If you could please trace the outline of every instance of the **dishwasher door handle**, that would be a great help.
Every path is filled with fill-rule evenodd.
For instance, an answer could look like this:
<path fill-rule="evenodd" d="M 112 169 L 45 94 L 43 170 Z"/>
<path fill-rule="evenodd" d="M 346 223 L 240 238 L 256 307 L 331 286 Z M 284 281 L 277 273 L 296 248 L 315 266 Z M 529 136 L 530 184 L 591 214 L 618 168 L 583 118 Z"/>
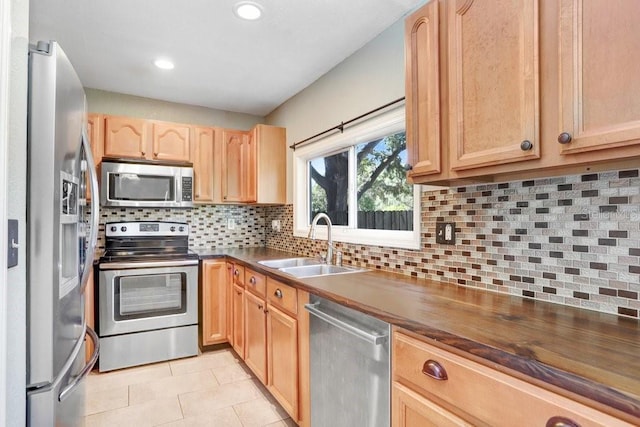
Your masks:
<path fill-rule="evenodd" d="M 311 314 L 328 323 L 348 333 L 375 345 L 380 345 L 385 343 L 388 339 L 388 335 L 377 335 L 361 329 L 331 315 L 319 309 L 319 304 L 315 303 L 316 304 L 305 304 L 305 308 Z"/>

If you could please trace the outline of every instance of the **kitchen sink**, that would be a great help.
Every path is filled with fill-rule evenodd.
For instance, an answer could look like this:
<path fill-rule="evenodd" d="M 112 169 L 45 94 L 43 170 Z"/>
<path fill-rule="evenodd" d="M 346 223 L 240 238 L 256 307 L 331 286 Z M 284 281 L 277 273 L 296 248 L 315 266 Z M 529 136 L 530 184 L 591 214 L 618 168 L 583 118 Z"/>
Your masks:
<path fill-rule="evenodd" d="M 363 272 L 368 271 L 365 269 L 351 267 L 323 264 L 318 264 L 314 265 L 304 265 L 291 267 L 279 268 L 279 270 L 298 278 L 339 274 Z"/>
<path fill-rule="evenodd" d="M 279 269 L 283 268 L 321 264 L 321 260 L 313 258 L 295 257 L 297 258 L 292 258 L 278 259 L 258 261 L 258 263 L 267 267 Z"/>

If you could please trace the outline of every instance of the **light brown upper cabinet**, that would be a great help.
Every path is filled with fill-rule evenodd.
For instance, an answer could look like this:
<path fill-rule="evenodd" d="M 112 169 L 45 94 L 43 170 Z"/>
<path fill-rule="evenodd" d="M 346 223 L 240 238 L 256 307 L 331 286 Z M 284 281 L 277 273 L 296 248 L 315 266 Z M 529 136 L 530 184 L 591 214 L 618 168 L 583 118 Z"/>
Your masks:
<path fill-rule="evenodd" d="M 640 20 L 640 6 L 636 0 L 596 1 L 586 1 L 562 0 L 560 10 L 559 60 L 560 64 L 560 122 L 558 138 L 563 155 L 640 144 L 640 139 L 640 63 L 640 39 L 637 32 L 637 25 Z"/>
<path fill-rule="evenodd" d="M 190 158 L 190 127 L 187 125 L 182 125 L 174 123 L 161 122 L 151 121 L 152 131 L 152 160 L 172 160 L 189 162 Z"/>
<path fill-rule="evenodd" d="M 286 134 L 284 128 L 265 125 L 257 125 L 251 131 L 247 132 L 226 129 L 222 131 L 222 201 L 239 203 L 283 204 L 286 200 Z"/>
<path fill-rule="evenodd" d="M 407 140 L 411 168 L 407 177 L 414 183 L 451 184 L 565 174 L 620 167 L 634 157 L 640 157 L 640 84 L 637 78 L 640 68 L 640 40 L 635 34 L 633 23 L 640 21 L 640 8 L 635 0 L 623 0 L 614 2 L 571 0 L 544 2 L 537 0 L 432 0 L 406 19 L 405 25 Z"/>
<path fill-rule="evenodd" d="M 147 127 L 146 120 L 127 117 L 109 116 L 105 116 L 105 123 L 104 155 L 108 157 L 145 158 L 148 156 L 147 143 Z"/>
<path fill-rule="evenodd" d="M 409 146 L 409 164 L 413 166 L 408 173 L 408 177 L 428 175 L 441 172 L 440 92 L 439 53 L 439 5 L 438 1 L 432 1 L 408 18 L 405 25 L 406 97 L 406 139 Z"/>
<path fill-rule="evenodd" d="M 250 191 L 249 186 L 251 180 L 249 176 L 249 171 L 256 167 L 251 162 L 255 157 L 255 153 L 251 153 L 252 148 L 255 148 L 255 144 L 250 144 L 249 135 L 246 131 L 229 130 L 225 129 L 222 133 L 222 137 L 223 141 L 222 146 L 223 166 L 222 171 L 222 197 L 224 202 L 254 202 L 249 195 Z"/>
<path fill-rule="evenodd" d="M 126 117 L 105 116 L 104 156 L 144 159 L 149 160 L 190 161 L 190 127 L 185 125 Z"/>
<path fill-rule="evenodd" d="M 194 201 L 199 202 L 211 202 L 216 201 L 215 182 L 216 181 L 214 173 L 219 154 L 215 149 L 215 136 L 216 130 L 212 128 L 194 127 L 193 132 L 192 154 L 194 173 Z"/>
<path fill-rule="evenodd" d="M 539 20 L 537 0 L 494 0 L 489 8 L 485 1 L 457 0 L 448 2 L 447 7 L 449 122 L 450 167 L 455 170 L 515 162 L 539 157 L 539 85 L 538 48 Z"/>

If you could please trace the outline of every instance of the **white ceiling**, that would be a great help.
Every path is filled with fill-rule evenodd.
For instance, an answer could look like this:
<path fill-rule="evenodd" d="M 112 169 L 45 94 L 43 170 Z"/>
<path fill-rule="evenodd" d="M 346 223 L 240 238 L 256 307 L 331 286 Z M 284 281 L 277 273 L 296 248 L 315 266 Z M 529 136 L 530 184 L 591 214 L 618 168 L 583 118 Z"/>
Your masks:
<path fill-rule="evenodd" d="M 231 11 L 236 0 L 30 0 L 30 41 L 57 39 L 73 63 L 85 87 L 231 111 L 263 116 L 303 89 L 376 36 L 424 0 L 256 0 L 264 9 L 263 17 L 257 21 L 241 21 Z M 170 71 L 157 69 L 152 63 L 159 55 L 175 61 L 175 69 Z"/>

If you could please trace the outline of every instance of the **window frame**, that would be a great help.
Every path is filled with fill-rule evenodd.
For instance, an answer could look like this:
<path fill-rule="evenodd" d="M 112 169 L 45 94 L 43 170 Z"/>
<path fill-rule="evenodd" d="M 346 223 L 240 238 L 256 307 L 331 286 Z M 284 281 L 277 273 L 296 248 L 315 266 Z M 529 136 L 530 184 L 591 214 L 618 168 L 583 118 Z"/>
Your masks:
<path fill-rule="evenodd" d="M 332 226 L 332 236 L 334 241 L 349 243 L 411 249 L 419 249 L 421 245 L 421 225 L 420 221 L 421 185 L 413 185 L 413 231 L 357 229 L 357 213 L 356 192 L 353 187 L 356 183 L 355 150 L 350 147 L 399 132 L 406 131 L 405 118 L 405 108 L 402 106 L 377 115 L 366 121 L 345 129 L 343 133 L 335 134 L 296 149 L 293 153 L 293 202 L 294 208 L 293 235 L 297 237 L 308 237 L 310 226 L 310 172 L 308 166 L 309 161 L 318 157 L 330 155 L 348 149 L 350 154 L 349 172 L 350 176 L 349 191 L 349 226 Z M 322 226 L 316 229 L 316 238 L 327 240 L 327 227 Z"/>

